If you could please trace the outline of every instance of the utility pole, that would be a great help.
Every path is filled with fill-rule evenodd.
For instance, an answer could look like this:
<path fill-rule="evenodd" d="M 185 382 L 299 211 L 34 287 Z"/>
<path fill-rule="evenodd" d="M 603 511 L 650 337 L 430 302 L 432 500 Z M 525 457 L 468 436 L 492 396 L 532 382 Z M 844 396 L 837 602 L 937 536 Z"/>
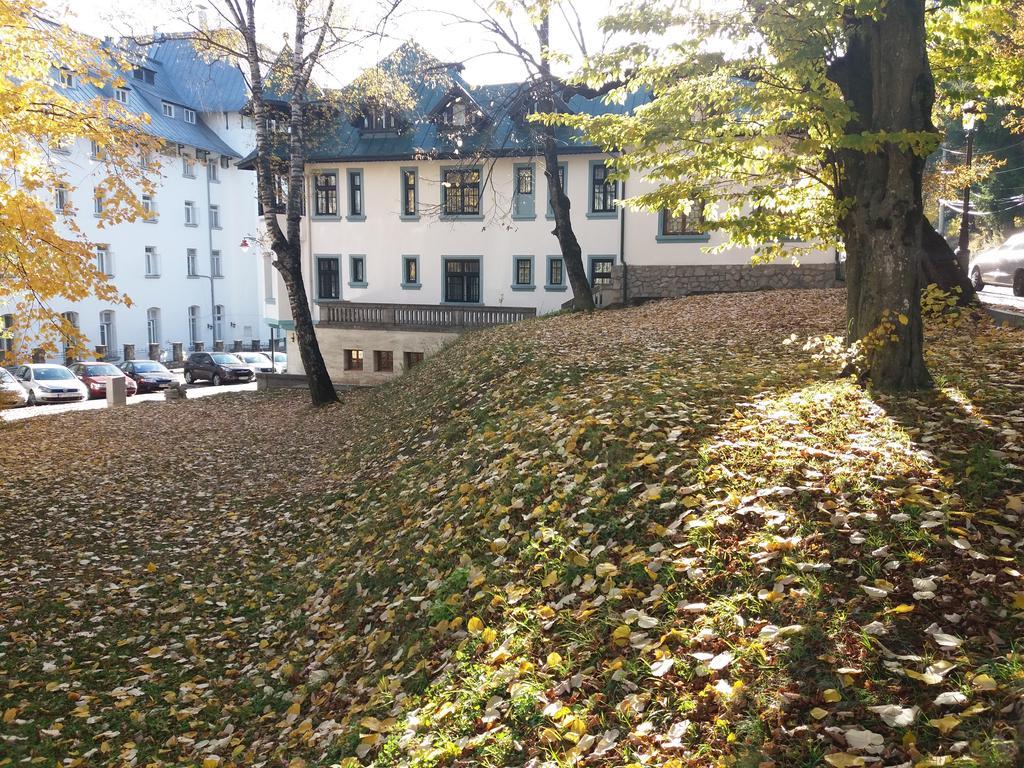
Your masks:
<path fill-rule="evenodd" d="M 969 262 L 970 258 L 969 245 L 970 185 L 969 176 L 964 188 L 957 259 L 964 275 L 969 274 Z M 977 110 L 975 102 L 969 101 L 963 105 L 963 126 L 966 136 L 966 165 L 969 173 L 972 164 L 975 127 Z"/>
<path fill-rule="evenodd" d="M 940 193 L 938 204 L 938 223 L 937 230 L 940 235 L 944 237 L 946 236 L 946 206 L 943 202 Z M 941 164 L 944 169 L 947 162 L 947 149 L 944 143 L 941 149 L 942 149 L 942 157 Z"/>

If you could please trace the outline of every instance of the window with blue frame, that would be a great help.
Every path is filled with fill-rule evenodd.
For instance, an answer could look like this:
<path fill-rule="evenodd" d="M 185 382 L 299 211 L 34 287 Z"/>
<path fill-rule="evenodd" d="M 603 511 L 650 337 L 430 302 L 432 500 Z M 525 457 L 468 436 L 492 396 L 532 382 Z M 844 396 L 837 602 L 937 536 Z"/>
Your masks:
<path fill-rule="evenodd" d="M 366 285 L 365 257 L 361 255 L 352 255 L 350 258 L 350 279 L 349 284 L 353 286 L 361 287 Z"/>
<path fill-rule="evenodd" d="M 442 197 L 444 216 L 476 216 L 480 214 L 481 169 L 446 169 L 443 174 Z"/>
<path fill-rule="evenodd" d="M 602 163 L 593 163 L 591 167 L 591 213 L 614 213 L 617 196 L 617 183 L 609 178 L 608 168 Z"/>
<path fill-rule="evenodd" d="M 514 258 L 514 266 L 513 285 L 516 287 L 533 287 L 533 261 L 532 257 L 524 257 L 520 256 Z"/>
<path fill-rule="evenodd" d="M 403 285 L 412 286 L 420 284 L 420 277 L 418 271 L 418 258 L 414 256 L 405 256 L 403 259 Z"/>
<path fill-rule="evenodd" d="M 318 288 L 317 295 L 320 300 L 335 300 L 340 298 L 340 276 L 339 259 L 335 257 L 317 257 Z"/>
<path fill-rule="evenodd" d="M 402 216 L 409 217 L 417 216 L 418 211 L 417 190 L 417 173 L 416 169 L 404 169 L 401 171 L 402 177 Z"/>
<path fill-rule="evenodd" d="M 338 216 L 338 182 L 336 173 L 318 173 L 314 179 L 314 215 L 319 216 Z"/>
<path fill-rule="evenodd" d="M 349 194 L 349 217 L 361 217 L 364 215 L 363 182 L 362 172 L 357 170 L 351 170 L 348 172 Z"/>
<path fill-rule="evenodd" d="M 614 263 L 614 259 L 610 257 L 600 257 L 590 259 L 590 281 L 593 288 L 605 287 L 612 285 L 612 268 Z"/>
<path fill-rule="evenodd" d="M 445 301 L 456 303 L 480 303 L 480 259 L 445 259 Z"/>
<path fill-rule="evenodd" d="M 514 218 L 529 218 L 534 216 L 535 210 L 535 173 L 533 164 L 514 165 L 513 214 Z"/>
<path fill-rule="evenodd" d="M 548 262 L 548 266 L 547 285 L 551 287 L 558 287 L 564 285 L 564 263 L 562 257 L 551 257 Z"/>
<path fill-rule="evenodd" d="M 663 209 L 661 219 L 662 225 L 660 234 L 664 237 L 671 237 L 700 234 L 704 233 L 705 217 L 705 205 L 699 201 L 694 201 L 691 205 L 689 213 L 673 211 L 669 209 Z"/>

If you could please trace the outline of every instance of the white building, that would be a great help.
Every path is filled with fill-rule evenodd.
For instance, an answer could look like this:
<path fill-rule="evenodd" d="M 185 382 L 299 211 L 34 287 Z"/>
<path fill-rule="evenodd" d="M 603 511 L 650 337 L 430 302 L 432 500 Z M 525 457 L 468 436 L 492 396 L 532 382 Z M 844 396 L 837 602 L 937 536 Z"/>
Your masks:
<path fill-rule="evenodd" d="M 140 50 L 135 71 L 124 73 L 124 87 L 102 89 L 63 74 L 62 86 L 81 99 L 114 98 L 134 113 L 150 115 L 149 131 L 163 141 L 164 151 L 149 158 L 138 158 L 159 173 L 157 192 L 142 201 L 154 212 L 150 219 L 99 228 L 93 187 L 107 171 L 94 158 L 105 150 L 82 140 L 55 154 L 75 189 L 54 194 L 54 207 L 70 204 L 77 209 L 76 222 L 96 248 L 97 263 L 118 290 L 130 298 L 133 306 L 108 304 L 95 298 L 52 306 L 72 319 L 94 346 L 109 359 L 121 359 L 126 344 L 134 345 L 136 357 L 147 357 L 152 351 L 170 359 L 173 343 L 181 343 L 185 353 L 199 341 L 209 349 L 220 340 L 230 349 L 237 339 L 248 348 L 254 340 L 269 339 L 264 269 L 258 252 L 243 253 L 242 240 L 252 240 L 258 226 L 254 173 L 240 170 L 235 163 L 256 144 L 252 121 L 245 113 L 248 97 L 245 80 L 236 65 L 223 61 L 205 61 L 186 38 L 164 37 Z"/>
<path fill-rule="evenodd" d="M 543 163 L 527 125 L 517 84 L 472 87 L 463 80 L 457 66 L 445 67 L 414 45 L 406 45 L 382 64 L 407 77 L 417 102 L 412 110 L 390 113 L 369 108 L 355 121 L 340 116 L 313 153 L 307 168 L 303 230 L 304 273 L 320 346 L 335 381 L 368 385 L 384 380 L 466 329 L 508 322 L 558 310 L 571 296 L 550 213 Z M 713 255 L 703 250 L 725 238 L 684 217 L 625 210 L 615 203 L 625 195 L 621 185 L 606 180 L 605 155 L 570 132 L 559 128 L 560 156 L 573 227 L 582 248 L 584 265 L 600 301 L 605 303 L 715 291 L 834 285 L 836 278 L 836 254 L 825 251 L 802 257 L 800 268 L 787 263 L 752 267 L 750 252 L 736 249 Z M 568 108 L 589 112 L 633 109 L 641 100 L 638 96 L 618 107 L 576 96 Z M 630 196 L 644 191 L 648 181 L 627 180 Z M 423 70 L 444 76 L 422 77 Z"/>

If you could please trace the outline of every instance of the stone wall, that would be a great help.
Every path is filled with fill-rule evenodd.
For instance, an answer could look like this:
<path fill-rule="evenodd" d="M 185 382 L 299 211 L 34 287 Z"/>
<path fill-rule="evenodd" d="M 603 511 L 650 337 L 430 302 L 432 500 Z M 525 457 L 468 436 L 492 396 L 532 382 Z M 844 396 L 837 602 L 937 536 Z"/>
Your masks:
<path fill-rule="evenodd" d="M 792 288 L 821 288 L 838 286 L 835 264 L 812 263 L 795 266 L 790 264 L 686 265 L 628 265 L 628 299 L 679 297 L 696 293 L 737 292 Z M 613 270 L 614 287 L 621 292 L 622 266 L 615 266 Z"/>

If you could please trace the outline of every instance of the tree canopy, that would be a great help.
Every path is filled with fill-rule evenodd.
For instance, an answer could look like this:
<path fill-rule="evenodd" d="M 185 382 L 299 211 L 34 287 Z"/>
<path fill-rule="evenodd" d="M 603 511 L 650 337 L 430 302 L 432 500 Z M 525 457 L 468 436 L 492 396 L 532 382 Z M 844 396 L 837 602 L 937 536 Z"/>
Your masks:
<path fill-rule="evenodd" d="M 720 6 L 637 0 L 603 22 L 606 31 L 630 40 L 610 53 L 594 57 L 580 78 L 593 87 L 610 80 L 624 83 L 609 96 L 621 99 L 637 88 L 650 92 L 652 101 L 630 114 L 547 116 L 583 129 L 589 139 L 617 155 L 613 162 L 619 174 L 646 174 L 657 186 L 631 200 L 632 205 L 689 214 L 696 205 L 705 209 L 708 226 L 726 233 L 722 247 L 750 247 L 756 261 L 798 257 L 812 249 L 843 249 L 847 256 L 849 341 L 866 361 L 863 373 L 877 385 L 902 388 L 929 384 L 920 352 L 919 292 L 932 275 L 953 266 L 952 253 L 923 215 L 921 188 L 924 160 L 939 144 L 940 135 L 931 121 L 935 85 L 928 65 L 924 0 L 900 0 L 883 4 L 814 0 L 796 5 L 749 0 Z M 959 272 L 949 283 L 964 283 Z"/>

